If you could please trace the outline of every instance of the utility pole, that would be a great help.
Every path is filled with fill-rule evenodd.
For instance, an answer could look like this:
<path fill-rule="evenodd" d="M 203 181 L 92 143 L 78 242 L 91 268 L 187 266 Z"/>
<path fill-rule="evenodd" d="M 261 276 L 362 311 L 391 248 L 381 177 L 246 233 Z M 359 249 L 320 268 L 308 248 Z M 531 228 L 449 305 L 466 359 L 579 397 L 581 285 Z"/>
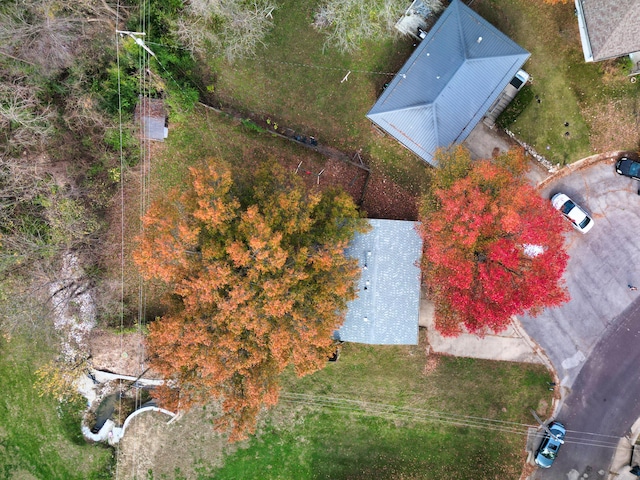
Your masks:
<path fill-rule="evenodd" d="M 143 36 L 146 34 L 143 32 L 138 32 L 126 31 L 116 30 L 116 33 L 118 33 L 122 36 L 127 35 L 134 39 L 135 43 L 137 44 L 150 54 L 152 56 L 156 59 L 156 55 L 148 48 L 144 42 L 139 36 Z"/>
<path fill-rule="evenodd" d="M 534 417 L 539 424 L 541 426 L 542 426 L 546 433 L 555 440 L 561 444 L 565 444 L 564 440 L 559 438 L 554 435 L 551 431 L 545 424 L 538 416 L 534 409 L 530 409 L 531 412 Z"/>

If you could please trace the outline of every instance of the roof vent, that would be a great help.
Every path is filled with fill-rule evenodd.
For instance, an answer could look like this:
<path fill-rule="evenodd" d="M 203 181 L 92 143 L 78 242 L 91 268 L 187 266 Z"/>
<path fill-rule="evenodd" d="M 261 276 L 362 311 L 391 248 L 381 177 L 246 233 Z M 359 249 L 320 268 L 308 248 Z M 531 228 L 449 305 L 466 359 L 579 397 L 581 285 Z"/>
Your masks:
<path fill-rule="evenodd" d="M 483 39 L 480 35 L 477 40 L 477 42 L 478 44 L 482 42 Z"/>

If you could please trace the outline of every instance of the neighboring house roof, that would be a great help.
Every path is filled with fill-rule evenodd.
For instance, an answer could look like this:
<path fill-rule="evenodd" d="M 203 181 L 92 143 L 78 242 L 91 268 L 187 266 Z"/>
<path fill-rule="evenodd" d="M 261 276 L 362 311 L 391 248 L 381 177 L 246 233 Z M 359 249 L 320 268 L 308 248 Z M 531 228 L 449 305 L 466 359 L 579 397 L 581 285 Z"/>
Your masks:
<path fill-rule="evenodd" d="M 428 163 L 435 165 L 433 155 L 437 148 L 462 142 L 481 119 L 509 82 L 528 58 L 530 54 L 458 0 L 453 0 L 366 116 Z"/>
<path fill-rule="evenodd" d="M 347 255 L 358 259 L 361 272 L 358 288 L 358 298 L 349 303 L 345 322 L 335 335 L 338 340 L 370 344 L 394 344 L 409 345 L 418 343 L 418 332 L 420 289 L 420 262 L 422 250 L 422 241 L 415 227 L 417 222 L 390 220 L 369 220 L 373 229 L 367 233 L 356 235 L 346 251 Z"/>
<path fill-rule="evenodd" d="M 586 61 L 596 61 L 623 56 L 640 50 L 640 2 L 636 0 L 575 0 L 576 7 L 584 56 Z"/>
<path fill-rule="evenodd" d="M 166 120 L 167 116 L 162 99 L 156 99 L 141 97 L 139 102 L 135 109 L 134 116 L 136 121 L 140 121 L 143 134 L 145 139 L 163 141 L 167 136 Z"/>

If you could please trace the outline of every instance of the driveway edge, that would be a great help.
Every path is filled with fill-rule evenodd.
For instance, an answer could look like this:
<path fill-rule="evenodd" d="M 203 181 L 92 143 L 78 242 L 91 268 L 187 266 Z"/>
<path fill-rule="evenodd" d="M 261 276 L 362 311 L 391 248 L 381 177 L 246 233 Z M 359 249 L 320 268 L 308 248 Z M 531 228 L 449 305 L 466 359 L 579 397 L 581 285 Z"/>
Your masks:
<path fill-rule="evenodd" d="M 514 330 L 530 347 L 535 354 L 540 358 L 541 362 L 551 373 L 556 386 L 560 386 L 560 378 L 553 364 L 542 347 L 526 332 L 520 321 L 516 316 L 512 316 L 511 323 Z M 563 390 L 559 390 L 560 393 L 554 389 L 553 399 L 551 409 L 550 418 L 554 418 L 560 409 L 564 399 Z"/>
<path fill-rule="evenodd" d="M 539 190 L 543 189 L 549 183 L 572 173 L 576 171 L 602 161 L 620 157 L 625 154 L 631 154 L 632 152 L 625 150 L 619 150 L 617 151 L 606 152 L 583 158 L 564 167 L 551 175 L 547 177 L 536 185 L 535 188 Z"/>

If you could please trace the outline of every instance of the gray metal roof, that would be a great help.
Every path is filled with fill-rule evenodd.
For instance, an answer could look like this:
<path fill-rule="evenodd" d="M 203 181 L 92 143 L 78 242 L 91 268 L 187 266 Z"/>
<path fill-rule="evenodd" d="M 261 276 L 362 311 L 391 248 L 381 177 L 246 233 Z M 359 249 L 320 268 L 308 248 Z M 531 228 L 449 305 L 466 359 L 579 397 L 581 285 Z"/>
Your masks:
<path fill-rule="evenodd" d="M 453 143 L 461 143 L 481 119 L 509 82 L 528 58 L 530 54 L 458 0 L 453 0 L 366 116 L 427 162 L 435 165 L 433 155 L 438 147 L 447 147 Z"/>
<path fill-rule="evenodd" d="M 640 2 L 636 0 L 575 0 L 585 60 L 590 61 L 596 61 L 623 56 L 640 50 Z"/>
<path fill-rule="evenodd" d="M 136 107 L 134 114 L 136 119 L 141 122 L 144 139 L 163 141 L 167 136 L 167 129 L 165 128 L 166 116 L 166 112 L 164 108 L 164 103 L 162 99 L 156 99 L 141 97 L 139 102 Z"/>
<path fill-rule="evenodd" d="M 406 345 L 418 343 L 419 302 L 420 298 L 420 270 L 419 266 L 422 250 L 422 241 L 415 228 L 417 222 L 390 220 L 379 220 L 371 219 L 372 230 L 365 234 L 357 234 L 346 251 L 347 255 L 358 259 L 362 272 L 358 288 L 358 298 L 349 303 L 345 322 L 335 335 L 338 340 L 371 344 L 397 344 Z"/>

